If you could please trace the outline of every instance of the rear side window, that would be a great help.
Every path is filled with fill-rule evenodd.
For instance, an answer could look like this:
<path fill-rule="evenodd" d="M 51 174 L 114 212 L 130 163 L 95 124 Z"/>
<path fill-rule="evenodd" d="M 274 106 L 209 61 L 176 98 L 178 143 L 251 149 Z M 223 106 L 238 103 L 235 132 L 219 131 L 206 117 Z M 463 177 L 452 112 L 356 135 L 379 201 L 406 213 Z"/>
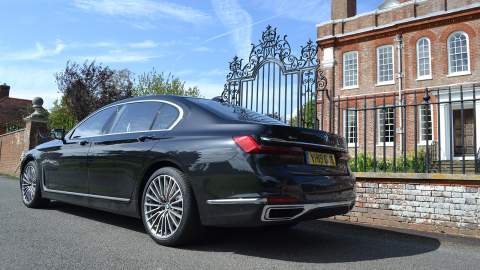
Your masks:
<path fill-rule="evenodd" d="M 162 130 L 170 128 L 175 122 L 178 118 L 179 116 L 179 112 L 177 108 L 169 104 L 165 103 L 161 103 L 161 105 L 154 120 L 153 124 L 151 128 L 153 130 Z"/>
<path fill-rule="evenodd" d="M 233 105 L 227 103 L 223 103 L 211 100 L 195 98 L 190 98 L 188 99 L 199 105 L 203 108 L 220 116 L 223 118 L 231 120 L 236 120 L 272 125 L 285 125 L 284 123 L 271 117 L 249 110 L 245 108 Z"/>
<path fill-rule="evenodd" d="M 107 133 L 109 123 L 112 119 L 116 110 L 115 106 L 101 111 L 95 114 L 86 120 L 79 126 L 75 130 L 70 138 L 80 138 L 98 136 Z"/>
<path fill-rule="evenodd" d="M 119 115 L 112 128 L 110 133 L 120 133 L 131 132 L 144 131 L 149 130 L 151 126 L 154 119 L 163 103 L 157 102 L 139 102 L 137 103 L 132 103 L 124 105 L 120 110 Z"/>

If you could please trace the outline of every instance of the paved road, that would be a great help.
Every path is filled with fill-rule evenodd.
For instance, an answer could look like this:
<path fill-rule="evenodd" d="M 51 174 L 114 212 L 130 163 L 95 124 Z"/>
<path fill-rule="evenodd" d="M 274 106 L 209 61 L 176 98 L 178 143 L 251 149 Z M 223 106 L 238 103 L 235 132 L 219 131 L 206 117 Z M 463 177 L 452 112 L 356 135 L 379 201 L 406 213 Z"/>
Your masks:
<path fill-rule="evenodd" d="M 429 234 L 422 234 L 410 231 L 398 231 L 325 221 L 315 221 L 302 224 L 287 232 L 263 230 L 217 229 L 210 229 L 202 243 L 179 249 L 164 247 L 155 244 L 144 231 L 140 220 L 60 203 L 53 203 L 48 209 L 38 210 L 28 209 L 23 206 L 19 194 L 17 181 L 0 176 L 0 269 L 196 269 L 390 269 L 479 269 L 480 259 L 480 240 Z"/>

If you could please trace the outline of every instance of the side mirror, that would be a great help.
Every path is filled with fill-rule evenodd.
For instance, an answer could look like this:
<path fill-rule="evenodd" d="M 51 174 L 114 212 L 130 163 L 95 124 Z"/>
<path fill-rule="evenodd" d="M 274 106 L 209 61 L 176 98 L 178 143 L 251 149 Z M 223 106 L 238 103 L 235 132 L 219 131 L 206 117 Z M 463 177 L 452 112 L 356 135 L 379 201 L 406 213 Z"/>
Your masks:
<path fill-rule="evenodd" d="M 63 129 L 52 129 L 50 134 L 53 139 L 56 139 L 64 141 L 65 137 L 65 130 Z"/>

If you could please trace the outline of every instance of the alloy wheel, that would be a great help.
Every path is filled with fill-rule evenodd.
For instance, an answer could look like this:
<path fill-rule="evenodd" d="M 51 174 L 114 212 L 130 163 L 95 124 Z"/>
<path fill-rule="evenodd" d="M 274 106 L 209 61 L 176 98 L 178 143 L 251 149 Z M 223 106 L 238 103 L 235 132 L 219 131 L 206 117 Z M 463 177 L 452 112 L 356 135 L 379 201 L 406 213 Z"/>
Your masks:
<path fill-rule="evenodd" d="M 22 197 L 25 203 L 29 204 L 33 201 L 35 197 L 36 185 L 36 171 L 34 167 L 35 166 L 29 165 L 24 169 L 21 179 L 21 181 Z"/>
<path fill-rule="evenodd" d="M 159 175 L 151 181 L 145 194 L 143 211 L 145 220 L 152 235 L 157 238 L 162 239 L 168 238 L 176 232 L 182 220 L 183 214 L 183 195 L 179 185 L 175 179 L 168 175 Z"/>

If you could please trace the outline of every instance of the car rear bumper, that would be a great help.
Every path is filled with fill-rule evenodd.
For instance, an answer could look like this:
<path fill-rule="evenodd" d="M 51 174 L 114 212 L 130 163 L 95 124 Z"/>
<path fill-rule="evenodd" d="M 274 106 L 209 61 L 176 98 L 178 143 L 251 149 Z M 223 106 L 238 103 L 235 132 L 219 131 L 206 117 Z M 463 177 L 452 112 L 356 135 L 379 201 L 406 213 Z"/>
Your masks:
<path fill-rule="evenodd" d="M 346 214 L 352 209 L 355 203 L 355 188 L 339 192 L 333 196 L 333 194 L 326 194 L 326 198 L 330 198 L 335 197 L 341 199 L 332 201 L 307 202 L 287 204 L 268 204 L 266 198 L 259 197 L 255 198 L 231 198 L 208 200 L 207 203 L 211 213 L 216 213 L 208 218 L 205 225 L 211 226 L 234 227 L 251 227 L 266 226 L 278 224 L 304 221 Z"/>

